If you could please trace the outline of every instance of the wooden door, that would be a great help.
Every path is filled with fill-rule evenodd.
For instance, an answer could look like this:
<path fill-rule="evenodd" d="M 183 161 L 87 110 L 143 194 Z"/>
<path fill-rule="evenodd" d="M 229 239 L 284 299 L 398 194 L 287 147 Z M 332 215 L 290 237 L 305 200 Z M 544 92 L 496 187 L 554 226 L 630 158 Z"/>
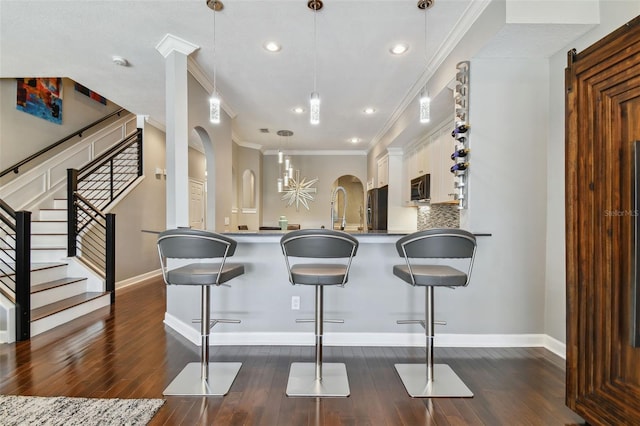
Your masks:
<path fill-rule="evenodd" d="M 189 222 L 191 228 L 196 229 L 204 229 L 204 183 L 190 179 L 189 182 L 190 199 L 189 210 Z"/>
<path fill-rule="evenodd" d="M 567 268 L 567 371 L 566 404 L 592 424 L 640 424 L 640 349 L 633 346 L 632 340 L 634 263 L 634 226 L 638 214 L 634 202 L 634 141 L 640 141 L 640 18 L 637 18 L 581 53 L 570 52 L 566 72 L 566 218 Z"/>

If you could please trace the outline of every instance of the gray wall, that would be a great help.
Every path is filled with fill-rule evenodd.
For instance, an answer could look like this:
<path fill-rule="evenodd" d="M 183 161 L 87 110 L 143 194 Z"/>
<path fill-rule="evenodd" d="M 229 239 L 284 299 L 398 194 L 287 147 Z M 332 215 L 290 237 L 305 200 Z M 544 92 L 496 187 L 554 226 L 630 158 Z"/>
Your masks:
<path fill-rule="evenodd" d="M 564 116 L 564 72 L 567 62 L 567 51 L 573 48 L 581 51 L 640 14 L 640 1 L 601 1 L 600 16 L 601 24 L 590 32 L 561 49 L 549 59 L 550 72 L 549 97 L 549 131 L 547 143 L 547 201 L 546 210 L 547 222 L 546 233 L 547 237 L 545 266 L 546 270 L 545 301 L 545 333 L 558 340 L 566 343 L 566 315 L 565 220 L 565 189 Z"/>
<path fill-rule="evenodd" d="M 287 207 L 285 202 L 277 192 L 276 180 L 278 176 L 277 155 L 266 155 L 263 160 L 262 208 L 263 220 L 263 225 L 277 226 L 280 215 L 285 215 L 290 223 L 300 224 L 304 228 L 318 228 L 323 225 L 328 228 L 330 220 L 330 200 L 334 182 L 343 175 L 352 175 L 358 177 L 365 185 L 367 174 L 367 157 L 363 155 L 293 155 L 292 160 L 295 168 L 300 170 L 300 176 L 308 179 L 319 178 L 318 182 L 314 186 L 317 190 L 314 201 L 309 203 L 309 211 L 301 205 L 297 212 L 294 205 Z"/>
<path fill-rule="evenodd" d="M 257 230 L 261 224 L 262 212 L 260 206 L 262 202 L 262 189 L 263 181 L 261 172 L 263 163 L 262 159 L 263 155 L 259 150 L 236 145 L 234 152 L 238 157 L 233 161 L 237 165 L 234 170 L 237 185 L 236 189 L 237 203 L 236 226 L 229 229 L 236 230 L 238 224 L 247 225 L 250 230 Z M 254 179 L 254 207 L 252 211 L 250 206 L 245 204 L 244 199 L 250 195 L 250 188 L 245 188 L 243 184 L 243 176 L 246 170 L 253 173 Z"/>
<path fill-rule="evenodd" d="M 0 79 L 0 171 L 24 159 L 30 155 L 119 108 L 119 106 L 109 101 L 104 105 L 74 90 L 74 82 L 64 77 L 63 82 L 62 107 L 63 121 L 62 125 L 53 123 L 16 109 L 16 79 Z"/>
<path fill-rule="evenodd" d="M 225 230 L 224 220 L 232 217 L 232 157 L 231 118 L 223 111 L 221 115 L 221 122 L 218 126 L 211 124 L 209 120 L 209 95 L 190 73 L 188 75 L 188 96 L 189 102 L 188 121 L 190 129 L 199 129 L 204 138 L 201 139 L 206 159 L 207 175 L 207 195 L 206 230 Z"/>
<path fill-rule="evenodd" d="M 470 97 L 470 120 L 472 124 L 470 146 L 472 153 L 468 184 L 468 210 L 461 212 L 461 226 L 472 231 L 493 233 L 491 237 L 480 239 L 478 249 L 479 253 L 469 288 L 462 290 L 467 294 L 465 302 L 457 307 L 468 312 L 473 321 L 470 329 L 487 333 L 542 333 L 544 328 L 544 310 L 546 203 L 546 153 L 548 89 L 548 67 L 546 59 L 514 59 L 489 58 L 471 60 Z"/>
<path fill-rule="evenodd" d="M 165 160 L 165 133 L 148 124 L 144 128 L 143 140 L 144 180 L 117 205 L 111 212 L 116 214 L 116 282 L 155 270 L 160 267 L 156 245 L 157 235 L 150 233 L 143 233 L 142 230 L 160 231 L 165 229 L 165 218 L 166 196 L 165 191 L 166 181 L 164 175 L 155 175 L 155 167 L 164 168 Z"/>

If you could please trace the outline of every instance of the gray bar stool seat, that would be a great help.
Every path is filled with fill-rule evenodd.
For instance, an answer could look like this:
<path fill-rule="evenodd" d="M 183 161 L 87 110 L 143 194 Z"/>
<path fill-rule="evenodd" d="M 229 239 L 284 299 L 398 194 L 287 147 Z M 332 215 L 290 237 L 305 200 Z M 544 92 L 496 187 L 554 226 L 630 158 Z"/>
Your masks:
<path fill-rule="evenodd" d="M 239 320 L 219 319 L 210 319 L 210 286 L 220 286 L 244 273 L 244 264 L 226 263 L 227 258 L 233 256 L 237 243 L 226 236 L 210 232 L 185 228 L 163 231 L 158 238 L 158 248 L 164 281 L 168 285 L 201 286 L 201 318 L 193 321 L 201 323 L 201 362 L 188 363 L 163 392 L 163 395 L 223 396 L 228 392 L 242 364 L 238 362 L 209 363 L 209 334 L 212 327 L 218 323 L 239 323 Z M 169 270 L 167 263 L 167 259 L 219 260 L 213 263 L 192 263 Z"/>
<path fill-rule="evenodd" d="M 399 255 L 405 259 L 405 264 L 394 265 L 393 274 L 411 285 L 425 287 L 425 320 L 406 320 L 398 321 L 399 324 L 420 324 L 425 328 L 426 340 L 426 364 L 395 364 L 396 369 L 408 393 L 413 397 L 472 397 L 473 393 L 447 364 L 434 364 L 434 325 L 447 323 L 434 321 L 434 287 L 448 287 L 452 288 L 468 286 L 476 250 L 475 236 L 470 232 L 459 229 L 430 229 L 405 236 L 397 240 L 396 247 Z M 420 263 L 424 259 L 468 259 L 468 270 L 464 272 L 447 265 Z"/>
<path fill-rule="evenodd" d="M 354 237 L 344 232 L 325 229 L 307 229 L 288 232 L 281 239 L 281 245 L 287 267 L 290 283 L 294 285 L 315 285 L 315 320 L 297 320 L 297 322 L 315 322 L 315 363 L 292 363 L 286 391 L 286 396 L 317 397 L 348 397 L 350 392 L 345 363 L 323 363 L 323 323 L 328 322 L 339 323 L 343 320 L 325 320 L 323 309 L 323 291 L 325 286 L 343 286 L 347 283 L 351 262 L 357 251 L 359 243 Z M 320 263 L 318 259 L 341 259 L 345 259 L 345 263 Z M 294 259 L 290 261 L 290 258 L 306 258 L 306 260 Z M 312 259 L 311 263 L 305 262 Z"/>

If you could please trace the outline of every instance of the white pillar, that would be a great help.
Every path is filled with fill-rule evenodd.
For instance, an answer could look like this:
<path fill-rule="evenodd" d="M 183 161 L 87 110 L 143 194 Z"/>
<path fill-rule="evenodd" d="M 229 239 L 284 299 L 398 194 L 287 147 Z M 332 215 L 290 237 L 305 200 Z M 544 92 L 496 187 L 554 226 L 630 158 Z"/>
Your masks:
<path fill-rule="evenodd" d="M 179 226 L 189 226 L 189 190 L 188 167 L 188 137 L 189 133 L 188 114 L 188 90 L 187 59 L 190 54 L 200 47 L 168 33 L 155 48 L 165 57 L 166 103 L 166 223 L 167 229 L 175 228 Z"/>

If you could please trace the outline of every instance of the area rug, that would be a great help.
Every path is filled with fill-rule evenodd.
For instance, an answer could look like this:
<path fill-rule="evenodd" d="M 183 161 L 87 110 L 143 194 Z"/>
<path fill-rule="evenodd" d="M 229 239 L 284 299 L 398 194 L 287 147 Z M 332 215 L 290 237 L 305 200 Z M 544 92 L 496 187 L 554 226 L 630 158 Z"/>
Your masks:
<path fill-rule="evenodd" d="M 146 425 L 165 401 L 161 399 L 114 399 L 24 396 L 0 396 L 0 422 L 1 426 L 16 425 L 44 425 L 48 426 L 61 425 L 69 426 L 76 425 L 88 426 L 93 425 Z"/>

